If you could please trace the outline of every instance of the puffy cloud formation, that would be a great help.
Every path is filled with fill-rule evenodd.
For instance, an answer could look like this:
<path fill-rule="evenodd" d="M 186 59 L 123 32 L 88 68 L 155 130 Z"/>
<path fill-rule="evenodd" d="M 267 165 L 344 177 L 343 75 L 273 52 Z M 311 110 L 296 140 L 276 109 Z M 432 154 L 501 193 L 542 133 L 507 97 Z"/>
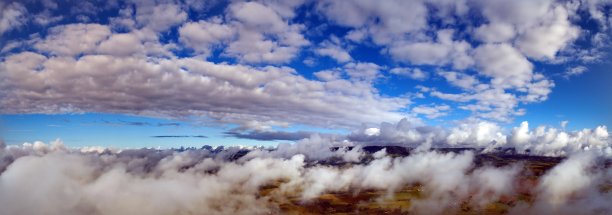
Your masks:
<path fill-rule="evenodd" d="M 519 105 L 542 101 L 546 100 L 554 84 L 552 80 L 534 71 L 533 62 L 567 61 L 567 57 L 558 56 L 565 49 L 572 49 L 572 44 L 581 35 L 591 37 L 593 41 L 598 41 L 596 34 L 586 32 L 573 22 L 580 16 L 580 11 L 587 7 L 593 10 L 589 15 L 597 20 L 604 20 L 603 11 L 607 11 L 605 1 L 582 1 L 562 2 L 549 0 L 535 1 L 444 1 L 430 0 L 405 2 L 401 1 L 387 1 L 382 3 L 363 0 L 346 2 L 328 1 L 319 2 L 317 9 L 327 18 L 335 23 L 352 29 L 346 36 L 349 40 L 358 43 L 372 42 L 386 48 L 391 57 L 400 62 L 405 62 L 414 65 L 430 65 L 458 70 L 458 74 L 475 78 L 479 85 L 460 85 L 461 93 L 446 93 L 435 90 L 429 92 L 431 96 L 451 101 L 465 103 L 459 107 L 474 113 L 473 117 L 509 122 L 513 116 L 525 114 L 523 109 L 518 109 Z M 445 26 L 466 26 L 474 31 L 462 32 Z M 467 20 L 475 15 L 485 19 L 475 23 Z M 482 43 L 468 43 L 464 34 L 470 34 L 469 38 L 478 40 Z M 436 26 L 432 27 L 431 22 L 440 22 L 444 28 Z M 606 21 L 600 21 L 603 30 L 609 25 Z M 451 85 L 455 85 L 454 79 L 449 81 Z M 576 51 L 568 51 L 577 56 Z M 471 74 L 475 69 L 477 76 Z M 475 99 L 457 99 L 471 97 Z"/>
<path fill-rule="evenodd" d="M 225 51 L 226 55 L 237 57 L 246 62 L 252 62 L 256 63 L 260 62 L 281 63 L 290 61 L 293 57 L 297 55 L 301 47 L 310 44 L 301 33 L 304 27 L 301 25 L 287 23 L 287 18 L 284 18 L 272 8 L 256 2 L 239 2 L 229 6 L 229 16 L 237 21 L 235 27 L 238 33 L 238 39 L 228 44 L 228 46 Z M 272 36 L 276 40 L 267 39 Z"/>
<path fill-rule="evenodd" d="M 2 113 L 51 113 L 74 112 L 101 112 L 124 113 L 171 117 L 201 116 L 224 122 L 244 124 L 254 121 L 271 124 L 275 121 L 282 120 L 289 123 L 301 123 L 325 126 L 348 126 L 349 119 L 358 119 L 355 123 L 368 122 L 378 123 L 380 119 L 394 121 L 401 119 L 402 115 L 393 111 L 404 106 L 407 101 L 400 98 L 387 98 L 377 95 L 374 89 L 366 83 L 345 80 L 323 81 L 308 80 L 297 74 L 293 69 L 285 67 L 254 67 L 238 65 L 217 64 L 193 58 L 179 59 L 163 59 L 151 60 L 135 56 L 127 57 L 116 57 L 111 55 L 95 54 L 83 56 L 77 59 L 63 56 L 45 56 L 31 51 L 9 56 L 1 65 L 3 78 L 0 82 L 3 92 Z M 65 48 L 62 41 L 51 45 L 44 45 L 51 50 L 60 52 Z M 360 66 L 350 69 L 359 77 L 370 78 L 370 74 L 361 72 Z M 96 47 L 88 47 L 87 50 L 96 50 Z M 103 45 L 108 41 L 103 41 L 99 44 Z M 81 49 L 87 46 L 77 46 Z"/>
<path fill-rule="evenodd" d="M 195 116 L 220 122 L 229 122 L 244 125 L 254 121 L 270 125 L 277 123 L 301 123 L 320 126 L 345 127 L 348 121 L 355 121 L 351 126 L 367 123 L 393 122 L 405 117 L 419 115 L 431 118 L 442 117 L 458 109 L 473 112 L 470 118 L 510 122 L 514 116 L 525 114 L 522 105 L 546 100 L 555 85 L 549 74 L 540 73 L 534 65 L 565 62 L 595 61 L 603 56 L 599 50 L 609 45 L 609 1 L 490 1 L 470 0 L 454 1 L 432 0 L 379 2 L 370 0 L 345 1 L 277 1 L 273 0 L 220 2 L 174 1 L 133 1 L 101 2 L 84 1 L 60 7 L 52 1 L 0 3 L 0 34 L 12 34 L 0 42 L 0 93 L 2 113 L 45 113 L 90 112 L 120 113 L 173 117 Z M 424 82 L 424 92 L 398 92 L 388 96 L 380 86 L 391 75 L 399 75 Z M 320 66 L 319 71 L 303 71 L 296 62 L 314 65 L 313 56 L 331 57 L 337 64 Z M 418 93 L 423 98 L 441 99 L 448 104 L 423 103 L 411 108 L 406 106 L 415 102 L 405 94 Z M 430 86 L 429 80 L 439 80 L 436 75 L 459 90 L 440 89 Z M 584 29 L 579 20 L 594 20 L 598 25 L 597 29 Z M 567 77 L 585 71 L 579 66 L 569 70 Z M 591 44 L 587 50 L 580 47 L 578 41 Z M 37 22 L 33 29 L 22 27 Z"/>
<path fill-rule="evenodd" d="M 460 69 L 464 69 L 473 64 L 473 59 L 466 53 L 472 49 L 470 44 L 464 41 L 453 41 L 454 30 L 445 29 L 437 32 L 437 37 L 435 42 L 409 42 L 397 44 L 390 48 L 391 55 L 401 61 L 405 61 L 419 65 L 441 65 L 452 64 L 454 68 Z"/>
<path fill-rule="evenodd" d="M 519 127 L 515 127 L 510 131 L 506 131 L 497 124 L 485 121 L 471 122 L 462 122 L 450 128 L 431 126 L 411 122 L 407 118 L 395 123 L 381 123 L 379 127 L 363 127 L 346 136 L 348 140 L 365 145 L 393 145 L 415 147 L 457 147 L 482 148 L 486 151 L 493 151 L 499 148 L 514 148 L 518 153 L 551 156 L 565 156 L 579 152 L 588 151 L 600 156 L 608 157 L 612 156 L 612 140 L 606 126 L 599 126 L 593 129 L 584 129 L 576 131 L 569 131 L 552 127 L 540 126 L 530 131 L 528 122 L 522 122 Z"/>
<path fill-rule="evenodd" d="M 408 77 L 412 79 L 419 80 L 424 80 L 428 78 L 428 73 L 425 72 L 418 68 L 413 68 L 415 69 L 408 68 L 398 67 L 390 70 L 388 71 L 391 73 L 397 75 Z"/>
<path fill-rule="evenodd" d="M 508 138 L 508 142 L 519 149 L 524 150 L 529 150 L 535 153 L 548 155 L 552 156 L 557 155 L 563 155 L 569 153 L 578 152 L 582 150 L 593 151 L 599 152 L 610 156 L 612 151 L 610 140 L 611 139 L 606 126 L 600 126 L 593 129 L 584 129 L 579 131 L 571 132 L 560 131 L 555 128 L 548 128 L 544 126 L 540 126 L 530 132 L 527 122 L 523 122 L 519 127 L 513 129 L 512 133 Z"/>
<path fill-rule="evenodd" d="M 432 151 L 415 152 L 405 157 L 387 156 L 384 149 L 373 154 L 367 162 L 362 162 L 364 154 L 359 147 L 348 150 L 333 151 L 326 149 L 333 156 L 325 157 L 303 156 L 309 151 L 314 155 L 321 155 L 321 147 L 306 148 L 295 146 L 298 150 L 287 150 L 280 146 L 275 150 L 252 149 L 244 156 L 235 156 L 246 149 L 230 148 L 224 150 L 208 148 L 181 151 L 144 149 L 132 150 L 119 150 L 86 148 L 70 150 L 57 141 L 49 144 L 39 142 L 17 146 L 3 146 L 0 150 L 0 212 L 4 214 L 141 214 L 196 214 L 204 212 L 211 214 L 260 214 L 279 213 L 283 210 L 281 206 L 289 201 L 296 201 L 300 204 L 310 203 L 324 193 L 382 191 L 379 202 L 383 202 L 394 198 L 392 194 L 406 186 L 418 186 L 421 197 L 412 199 L 410 206 L 405 212 L 439 214 L 458 212 L 463 209 L 456 202 L 464 202 L 471 207 L 480 208 L 518 194 L 531 196 L 531 200 L 518 200 L 507 210 L 511 213 L 609 213 L 612 209 L 609 204 L 610 192 L 602 191 L 600 186 L 610 183 L 609 167 L 599 165 L 600 159 L 591 153 L 574 154 L 542 175 L 535 183 L 527 183 L 520 164 L 497 167 L 486 165 L 475 165 L 476 153 L 469 151 L 458 153 L 444 153 Z M 334 165 L 318 164 L 335 157 L 348 162 L 360 162 L 347 165 Z M 321 140 L 314 137 L 306 146 Z M 276 187 L 267 193 L 261 193 L 270 187 Z"/>
<path fill-rule="evenodd" d="M 26 19 L 27 9 L 23 5 L 18 2 L 6 2 L 2 1 L 4 2 L 0 2 L 0 13 L 1 11 L 0 20 L 0 36 L 6 32 L 25 24 Z"/>
<path fill-rule="evenodd" d="M 329 41 L 325 41 L 319 44 L 320 47 L 315 50 L 315 53 L 322 56 L 327 56 L 335 60 L 340 63 L 343 63 L 348 62 L 353 60 L 350 54 L 342 47 L 340 43 L 341 43 L 340 39 L 338 37 L 332 36 Z"/>

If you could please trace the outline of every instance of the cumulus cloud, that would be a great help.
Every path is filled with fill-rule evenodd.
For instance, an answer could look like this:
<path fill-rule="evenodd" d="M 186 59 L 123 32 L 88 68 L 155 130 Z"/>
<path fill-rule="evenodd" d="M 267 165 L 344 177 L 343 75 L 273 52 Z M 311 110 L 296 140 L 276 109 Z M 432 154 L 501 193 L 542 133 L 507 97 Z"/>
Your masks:
<path fill-rule="evenodd" d="M 550 12 L 541 19 L 539 24 L 527 30 L 518 38 L 517 45 L 527 56 L 538 59 L 554 59 L 557 52 L 569 44 L 569 42 L 576 39 L 579 35 L 579 28 L 571 24 L 568 19 L 570 11 L 562 6 L 556 6 L 550 9 Z"/>
<path fill-rule="evenodd" d="M 450 133 L 446 138 L 447 143 L 450 145 L 464 146 L 471 147 L 469 146 L 484 147 L 491 149 L 496 147 L 503 146 L 506 142 L 506 137 L 503 132 L 500 126 L 496 125 L 496 124 L 484 121 L 485 122 L 471 123 L 462 123 L 457 126 L 452 128 L 449 133 Z"/>
<path fill-rule="evenodd" d="M 445 130 L 439 127 L 426 126 L 419 122 L 414 122 L 408 119 L 403 119 L 396 123 L 381 123 L 379 127 L 364 127 L 353 132 L 346 137 L 353 142 L 361 143 L 367 145 L 399 145 L 416 147 L 424 143 L 431 142 L 441 143 L 442 139 L 446 134 Z"/>
<path fill-rule="evenodd" d="M 224 52 L 229 56 L 236 57 L 245 62 L 254 63 L 284 63 L 293 59 L 297 54 L 302 46 L 308 45 L 309 41 L 305 39 L 301 32 L 304 27 L 298 24 L 291 24 L 272 8 L 257 2 L 238 2 L 229 6 L 229 14 L 238 32 L 238 39 L 229 43 Z M 273 40 L 268 38 L 270 37 L 276 38 Z"/>
<path fill-rule="evenodd" d="M 49 29 L 49 35 L 43 40 L 36 43 L 35 46 L 38 50 L 56 55 L 65 56 L 75 56 L 81 54 L 89 54 L 94 52 L 96 48 L 102 41 L 107 39 L 111 34 L 110 28 L 108 26 L 97 24 L 72 24 L 70 25 L 59 26 Z M 116 36 L 114 41 L 118 40 Z"/>
<path fill-rule="evenodd" d="M 350 27 L 367 32 L 368 36 L 377 43 L 382 44 L 388 43 L 405 33 L 411 33 L 426 28 L 427 22 L 426 18 L 427 10 L 425 6 L 422 2 L 412 1 L 388 1 L 383 3 L 372 1 L 352 1 L 348 2 L 328 1 L 322 1 L 317 4 L 317 10 L 321 12 L 327 18 L 340 25 Z"/>
<path fill-rule="evenodd" d="M 428 147 L 474 147 L 490 151 L 500 148 L 514 148 L 518 153 L 549 156 L 565 156 L 581 152 L 588 151 L 596 155 L 607 157 L 612 156 L 612 140 L 606 126 L 600 126 L 590 129 L 585 129 L 574 131 L 560 130 L 554 127 L 540 126 L 530 131 L 528 122 L 522 122 L 519 126 L 507 131 L 501 126 L 491 122 L 483 121 L 468 121 L 458 122 L 448 128 L 427 125 L 417 122 L 412 122 L 408 119 L 403 119 L 396 123 L 382 123 L 376 127 L 362 127 L 347 135 L 347 139 L 357 144 L 366 145 L 396 145 L 416 148 L 422 145 L 429 145 Z"/>
<path fill-rule="evenodd" d="M 422 81 L 427 79 L 429 75 L 425 72 L 418 68 L 409 68 L 397 67 L 390 70 L 388 71 L 392 74 L 412 78 L 410 79 L 418 80 Z"/>
<path fill-rule="evenodd" d="M 451 110 L 450 109 L 450 106 L 446 105 L 421 105 L 412 108 L 412 112 L 416 114 L 424 115 L 426 117 L 430 119 L 432 119 L 447 115 L 447 111 Z"/>
<path fill-rule="evenodd" d="M 444 78 L 448 83 L 462 89 L 464 93 L 445 93 L 434 89 L 429 92 L 432 96 L 447 100 L 465 103 L 458 108 L 468 110 L 474 113 L 473 117 L 477 117 L 482 118 L 508 122 L 512 120 L 513 116 L 524 114 L 524 110 L 516 108 L 521 104 L 545 101 L 555 85 L 553 81 L 541 74 L 533 72 L 533 64 L 516 49 L 509 45 L 501 43 L 502 44 L 485 44 L 480 46 L 475 49 L 475 54 L 476 66 L 479 68 L 478 75 L 490 78 L 488 82 L 481 80 L 474 75 L 457 72 L 439 71 L 438 74 Z"/>
<path fill-rule="evenodd" d="M 333 38 L 329 41 L 325 41 L 319 44 L 319 48 L 315 48 L 315 53 L 322 56 L 327 56 L 335 60 L 340 63 L 344 63 L 348 62 L 352 60 L 352 58 L 348 52 L 341 46 L 340 41 L 337 37 L 330 37 Z"/>
<path fill-rule="evenodd" d="M 493 78 L 492 83 L 494 86 L 498 86 L 502 88 L 515 87 L 520 87 L 525 85 L 531 78 L 533 66 L 518 50 L 507 44 L 486 44 L 478 47 L 475 51 L 475 59 L 481 69 L 479 72 L 484 75 Z"/>
<path fill-rule="evenodd" d="M 191 1 L 120 1 L 102 5 L 87 1 L 72 5 L 68 9 L 76 19 L 69 19 L 58 13 L 58 4 L 48 1 L 29 3 L 14 2 L 1 4 L 0 35 L 27 24 L 39 23 L 41 34 L 24 29 L 23 33 L 33 33 L 27 38 L 11 38 L 2 45 L 2 70 L 18 58 L 36 61 L 42 58 L 30 54 L 35 53 L 47 58 L 29 69 L 30 73 L 50 80 L 47 84 L 40 82 L 41 78 L 32 77 L 27 86 L 37 85 L 38 90 L 47 89 L 53 95 L 63 92 L 53 103 L 39 91 L 36 95 L 47 101 L 46 112 L 91 111 L 156 115 L 214 115 L 209 118 L 231 121 L 278 121 L 277 116 L 259 115 L 267 108 L 289 112 L 293 109 L 299 110 L 294 114 L 313 113 L 317 105 L 343 101 L 338 106 L 351 108 L 360 99 L 366 100 L 372 115 L 383 113 L 382 121 L 394 121 L 416 113 L 400 114 L 396 112 L 411 102 L 401 96 L 383 97 L 375 81 L 386 76 L 384 72 L 426 82 L 434 74 L 440 75 L 447 84 L 458 87 L 460 91 L 445 92 L 435 88 L 420 95 L 458 102 L 452 109 L 472 111 L 472 117 L 507 122 L 526 112 L 522 105 L 546 100 L 555 85 L 548 75 L 538 72 L 534 65 L 569 61 L 568 54 L 592 63 L 603 55 L 600 50 L 610 42 L 605 30 L 610 23 L 606 15 L 608 2 L 598 1 L 559 2 L 555 1 L 481 1 L 477 0 L 447 1 L 435 0 L 413 1 L 379 1 L 363 0 L 345 2 L 331 1 L 288 1 L 263 0 L 259 1 L 233 1 L 223 5 L 216 2 L 198 3 Z M 149 104 L 138 107 L 128 107 L 124 102 L 147 101 L 149 88 L 163 80 L 169 85 L 187 82 L 200 87 L 185 88 L 186 100 L 195 100 L 203 82 L 210 88 L 225 89 L 221 94 L 244 95 L 235 91 L 238 78 L 250 84 L 239 85 L 240 89 L 268 99 L 248 104 L 260 111 L 245 111 L 247 105 L 220 99 L 215 104 L 205 95 L 195 103 L 206 103 L 181 109 L 183 102 L 172 101 L 172 108 Z M 193 72 L 188 62 L 200 61 L 205 64 L 263 71 L 278 69 L 285 71 L 283 76 L 235 73 L 229 68 L 220 78 Z M 116 82 L 128 85 L 145 73 L 150 83 L 118 90 L 107 80 L 101 82 L 100 77 L 93 78 L 93 72 L 82 72 L 85 67 L 90 71 L 133 71 Z M 299 60 L 310 66 L 316 65 L 312 55 L 331 57 L 338 64 L 330 65 L 318 64 L 314 77 L 320 81 L 310 80 L 310 71 L 292 70 L 294 60 Z M 55 88 L 64 78 L 97 84 L 73 92 Z M 18 103 L 15 92 L 19 87 L 11 75 L 3 75 L 4 80 L 3 96 Z M 597 21 L 600 32 L 587 30 L 578 21 L 587 19 Z M 131 68 L 123 67 L 128 63 L 106 64 L 85 65 L 93 62 L 93 58 L 110 63 L 117 61 L 131 61 Z M 297 97 L 316 100 L 305 105 L 287 96 L 290 91 Z M 36 96 L 24 90 L 18 96 L 22 106 L 31 106 L 22 96 Z M 291 104 L 271 108 L 272 96 Z M 92 92 L 104 92 L 107 99 L 81 94 L 85 90 Z M 29 7 L 42 7 L 42 11 L 30 14 Z M 583 42 L 592 43 L 593 50 L 580 47 Z M 92 103 L 93 97 L 100 102 L 114 103 L 110 106 Z M 67 72 L 47 73 L 49 67 Z M 583 71 L 576 66 L 567 76 Z M 482 17 L 480 21 L 467 21 L 471 17 Z M 163 95 L 169 95 L 172 88 L 165 88 Z M 103 22 L 95 16 L 107 17 L 108 22 Z M 362 56 L 364 48 L 372 58 Z M 45 17 L 52 18 L 46 23 L 40 20 Z M 306 91 L 318 92 L 307 96 Z M 124 98 L 114 101 L 118 94 Z M 86 100 L 90 107 L 82 107 Z M 399 92 L 403 96 L 412 92 Z M 222 106 L 230 110 L 217 110 Z M 6 107 L 15 111 L 19 107 Z M 359 124 L 371 120 L 359 120 Z"/>
<path fill-rule="evenodd" d="M 0 35 L 13 29 L 22 26 L 27 21 L 26 16 L 28 12 L 24 6 L 18 2 L 1 2 L 0 5 Z"/>
<path fill-rule="evenodd" d="M 476 29 L 474 33 L 476 38 L 484 42 L 493 43 L 506 42 L 513 38 L 516 34 L 514 30 L 513 26 L 505 23 L 500 23 L 496 24 L 484 24 L 480 26 Z"/>
<path fill-rule="evenodd" d="M 384 68 L 374 63 L 365 63 L 359 62 L 357 63 L 349 63 L 347 64 L 343 67 L 343 71 L 352 79 L 357 81 L 361 81 L 370 82 L 376 79 L 376 78 L 380 77 L 380 71 Z"/>
<path fill-rule="evenodd" d="M 123 34 L 114 34 L 106 40 L 99 44 L 98 49 L 100 53 L 105 54 L 116 56 L 129 56 L 135 54 L 142 53 L 144 49 L 141 39 L 135 34 L 125 33 Z"/>
<path fill-rule="evenodd" d="M 466 90 L 477 90 L 485 88 L 487 88 L 487 85 L 483 84 L 481 84 L 479 80 L 475 77 L 473 75 L 457 72 L 440 71 L 439 70 L 438 75 L 442 76 L 444 79 L 452 85 L 460 88 Z"/>
<path fill-rule="evenodd" d="M 146 59 L 139 57 L 118 57 L 93 53 L 76 59 L 62 56 L 47 56 L 31 52 L 24 52 L 8 57 L 1 65 L 3 80 L 1 84 L 3 89 L 2 112 L 7 113 L 58 113 L 88 111 L 99 112 L 129 113 L 155 116 L 178 117 L 193 115 L 205 116 L 224 122 L 231 122 L 241 124 L 252 120 L 264 122 L 273 120 L 294 123 L 341 125 L 352 121 L 357 123 L 368 122 L 378 123 L 381 119 L 392 121 L 401 119 L 402 115 L 394 111 L 405 106 L 407 101 L 399 98 L 385 98 L 378 95 L 370 84 L 345 80 L 328 81 L 324 82 L 308 80 L 299 75 L 292 69 L 285 67 L 265 67 L 261 68 L 238 65 L 217 64 L 194 58 L 172 59 Z M 357 79 L 370 79 L 377 73 L 372 66 L 361 66 L 357 64 L 349 67 L 349 74 Z M 95 47 L 80 46 L 74 51 L 60 44 L 56 46 L 43 46 L 60 53 L 75 54 L 81 52 L 87 47 L 87 51 L 96 51 Z M 342 108 L 332 108 L 329 104 L 334 104 Z M 69 81 L 72 85 L 63 85 Z M 355 112 L 348 111 L 351 107 Z"/>
<path fill-rule="evenodd" d="M 180 27 L 179 32 L 181 41 L 185 43 L 189 47 L 193 49 L 203 53 L 207 55 L 210 53 L 211 46 L 229 39 L 235 35 L 235 29 L 228 25 L 222 23 L 220 18 L 216 18 L 209 21 L 189 22 Z"/>
<path fill-rule="evenodd" d="M 514 128 L 511 134 L 508 138 L 508 143 L 522 151 L 530 150 L 533 153 L 552 156 L 565 155 L 585 150 L 589 151 L 593 151 L 599 154 L 609 156 L 612 151 L 610 147 L 610 137 L 606 126 L 599 126 L 593 129 L 585 129 L 571 132 L 561 131 L 552 127 L 540 126 L 530 131 L 528 122 L 522 122 L 519 127 Z"/>
<path fill-rule="evenodd" d="M 481 99 L 475 104 L 468 104 L 461 108 L 474 112 L 474 116 L 502 121 L 510 121 L 513 116 L 524 114 L 524 110 L 517 107 L 522 103 L 540 102 L 546 100 L 554 85 L 552 81 L 533 72 L 533 62 L 558 62 L 567 57 L 559 56 L 562 51 L 574 53 L 579 52 L 572 43 L 579 38 L 582 31 L 575 21 L 579 8 L 589 5 L 593 17 L 598 20 L 602 20 L 602 3 L 584 2 L 563 3 L 554 1 L 458 1 L 451 3 L 444 1 L 387 2 L 376 7 L 371 7 L 372 1 L 338 2 L 323 1 L 317 4 L 318 11 L 335 24 L 351 28 L 345 37 L 350 41 L 367 44 L 370 40 L 385 48 L 394 60 L 412 65 L 434 65 L 440 67 L 451 67 L 459 72 L 454 74 L 447 73 L 442 75 L 453 85 L 461 84 L 460 88 L 468 92 L 479 92 L 483 94 L 495 93 L 507 97 L 512 97 L 504 105 L 497 101 L 485 101 Z M 484 43 L 469 43 L 456 29 L 427 25 L 432 20 L 452 25 L 469 25 L 469 34 Z M 458 80 L 457 74 L 473 68 L 478 74 L 470 75 L 474 82 L 479 82 L 483 85 L 466 86 L 468 79 Z M 484 17 L 484 23 L 465 23 L 456 19 L 472 13 Z M 410 12 L 396 14 L 396 8 L 409 8 Z M 431 96 L 445 99 L 450 97 L 437 93 Z M 487 90 L 491 87 L 505 90 Z M 403 27 L 394 25 L 403 22 Z"/>
<path fill-rule="evenodd" d="M 136 13 L 134 17 L 138 24 L 157 32 L 162 32 L 185 21 L 187 18 L 187 14 L 179 5 L 173 4 L 151 4 L 151 2 L 143 1 L 137 1 Z"/>
<path fill-rule="evenodd" d="M 389 49 L 392 56 L 401 61 L 406 61 L 418 65 L 444 65 L 451 64 L 454 68 L 461 69 L 465 69 L 473 64 L 473 59 L 467 54 L 472 48 L 470 44 L 464 41 L 453 41 L 454 30 L 444 29 L 437 32 L 436 42 L 409 42 L 405 44 L 400 42 L 396 43 Z"/>
<path fill-rule="evenodd" d="M 432 96 L 447 100 L 464 103 L 464 105 L 460 105 L 459 109 L 467 110 L 473 112 L 473 117 L 476 117 L 486 119 L 491 119 L 499 121 L 507 122 L 511 120 L 513 116 L 520 115 L 523 113 L 514 109 L 518 106 L 518 98 L 516 98 L 514 94 L 508 93 L 501 89 L 493 89 L 486 87 L 480 91 L 457 94 L 447 93 L 440 92 L 436 90 L 432 90 L 430 93 Z"/>

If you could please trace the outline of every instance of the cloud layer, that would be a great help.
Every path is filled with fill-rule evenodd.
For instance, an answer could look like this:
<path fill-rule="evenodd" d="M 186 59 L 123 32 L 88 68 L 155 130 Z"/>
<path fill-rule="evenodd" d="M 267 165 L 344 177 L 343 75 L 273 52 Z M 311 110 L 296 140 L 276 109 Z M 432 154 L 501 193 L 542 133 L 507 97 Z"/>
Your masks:
<path fill-rule="evenodd" d="M 406 212 L 433 214 L 453 213 L 462 210 L 456 202 L 464 201 L 471 207 L 480 208 L 517 194 L 529 195 L 532 200 L 517 200 L 507 212 L 515 214 L 559 213 L 563 214 L 584 213 L 609 213 L 612 209 L 608 203 L 611 197 L 609 192 L 602 190 L 601 186 L 610 186 L 610 168 L 602 165 L 601 158 L 591 153 L 574 154 L 540 176 L 538 181 L 527 183 L 521 163 L 502 167 L 475 165 L 476 153 L 471 151 L 459 153 L 444 153 L 432 151 L 415 152 L 406 157 L 389 157 L 384 150 L 369 155 L 369 161 L 361 163 L 366 155 L 360 149 L 332 151 L 328 148 L 320 147 L 289 152 L 281 146 L 272 151 L 256 149 L 239 158 L 234 155 L 243 149 L 238 148 L 218 149 L 195 149 L 183 151 L 143 149 L 122 151 L 90 148 L 68 149 L 60 141 L 49 144 L 37 143 L 19 146 L 3 146 L 0 151 L 0 212 L 8 214 L 141 214 L 201 214 L 258 214 L 279 213 L 283 210 L 279 205 L 295 197 L 305 205 L 327 192 L 364 192 L 368 190 L 384 191 L 378 201 L 383 202 L 394 198 L 392 194 L 406 186 L 421 186 L 422 197 L 413 199 Z M 328 151 L 329 157 L 314 157 L 300 153 L 313 149 L 322 150 L 312 155 L 320 155 L 323 150 Z M 343 159 L 348 165 L 335 165 L 317 164 L 335 158 Z M 261 190 L 270 186 L 277 187 L 270 193 L 262 195 Z"/>
<path fill-rule="evenodd" d="M 598 155 L 608 157 L 612 156 L 612 139 L 606 126 L 601 126 L 591 129 L 584 129 L 576 131 L 569 131 L 564 128 L 558 128 L 547 126 L 539 126 L 534 129 L 529 129 L 529 122 L 522 122 L 519 127 L 512 128 L 511 131 L 506 131 L 498 125 L 490 122 L 465 122 L 451 128 L 447 128 L 415 124 L 406 119 L 404 119 L 396 123 L 383 123 L 376 127 L 364 127 L 354 131 L 347 136 L 347 140 L 364 145 L 397 145 L 401 146 L 434 148 L 445 147 L 457 147 L 480 148 L 490 151 L 500 148 L 514 148 L 519 153 L 552 156 L 564 156 L 585 151 L 589 151 Z"/>

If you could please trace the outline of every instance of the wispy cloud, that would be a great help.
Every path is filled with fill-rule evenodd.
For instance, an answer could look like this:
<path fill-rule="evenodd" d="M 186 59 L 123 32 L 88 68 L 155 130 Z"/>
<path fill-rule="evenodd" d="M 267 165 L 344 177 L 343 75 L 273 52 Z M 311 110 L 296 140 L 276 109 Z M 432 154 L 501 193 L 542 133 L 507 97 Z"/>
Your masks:
<path fill-rule="evenodd" d="M 158 135 L 154 136 L 150 136 L 153 138 L 208 138 L 208 136 L 202 135 Z"/>

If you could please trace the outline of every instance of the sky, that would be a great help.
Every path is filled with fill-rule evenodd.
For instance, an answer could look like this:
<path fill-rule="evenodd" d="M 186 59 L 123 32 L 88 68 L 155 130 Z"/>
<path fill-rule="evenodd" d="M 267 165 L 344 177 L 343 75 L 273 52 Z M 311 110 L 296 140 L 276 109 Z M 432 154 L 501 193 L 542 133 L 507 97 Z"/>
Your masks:
<path fill-rule="evenodd" d="M 274 146 L 279 143 L 294 142 L 316 135 L 352 141 L 393 140 L 400 144 L 428 138 L 404 132 L 389 139 L 373 138 L 407 127 L 419 135 L 469 130 L 463 142 L 489 135 L 492 139 L 521 130 L 526 124 L 564 131 L 591 131 L 608 137 L 607 128 L 612 126 L 611 62 L 612 2 L 604 0 L 563 1 L 539 0 L 458 0 L 376 1 L 365 0 L 345 1 L 273 0 L 251 1 L 94 1 L 2 1 L 0 7 L 0 138 L 8 144 L 61 139 L 68 146 L 101 146 L 126 148 L 219 145 L 255 145 Z"/>

